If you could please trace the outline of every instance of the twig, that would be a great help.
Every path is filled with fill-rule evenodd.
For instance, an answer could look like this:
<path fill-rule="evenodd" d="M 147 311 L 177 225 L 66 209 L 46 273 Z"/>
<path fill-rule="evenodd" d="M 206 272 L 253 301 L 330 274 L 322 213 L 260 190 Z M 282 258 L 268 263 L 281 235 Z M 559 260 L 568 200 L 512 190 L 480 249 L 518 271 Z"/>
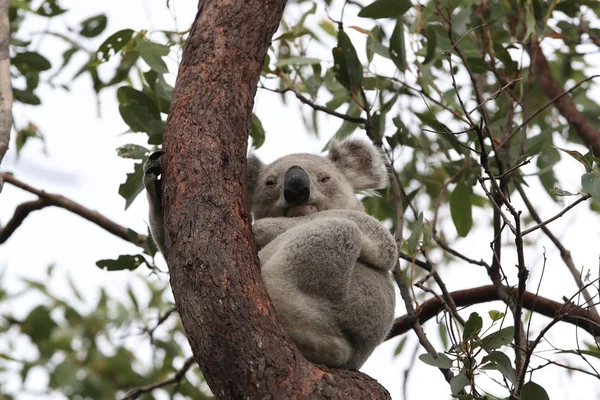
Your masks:
<path fill-rule="evenodd" d="M 538 223 L 539 227 L 552 242 L 560 252 L 561 258 L 572 275 L 586 302 L 591 303 L 592 298 L 588 291 L 584 289 L 584 285 L 579 272 L 574 263 L 569 250 L 567 250 L 561 242 L 548 228 L 545 223 L 544 225 L 541 218 L 522 187 L 519 183 L 516 183 L 516 187 L 528 211 L 533 219 Z M 591 307 L 589 311 L 592 317 L 597 318 L 599 317 L 597 310 Z"/>
<path fill-rule="evenodd" d="M 515 389 L 515 393 L 521 393 L 521 390 L 525 381 L 526 369 L 530 361 L 532 354 L 536 347 L 545 336 L 546 334 L 554 325 L 562 320 L 566 320 L 566 318 L 576 312 L 583 310 L 578 306 L 571 302 L 578 294 L 594 283 L 595 282 L 590 282 L 574 295 L 555 312 L 555 315 L 548 325 L 541 330 L 536 338 L 525 353 L 525 360 L 524 360 L 522 373 L 516 375 L 518 382 Z M 581 327 L 585 329 L 582 325 Z"/>
<path fill-rule="evenodd" d="M 196 363 L 193 356 L 186 359 L 182 367 L 171 377 L 162 381 L 152 384 L 136 388 L 129 391 L 121 400 L 135 400 L 143 394 L 150 393 L 155 389 L 170 385 L 171 384 L 178 383 L 182 381 L 190 367 Z"/>
<path fill-rule="evenodd" d="M 153 335 L 157 328 L 167 320 L 170 316 L 172 314 L 178 310 L 175 306 L 165 312 L 164 314 L 160 315 L 155 325 L 150 329 L 146 329 L 147 332 L 150 338 L 151 343 L 153 343 L 154 339 Z"/>
<path fill-rule="evenodd" d="M 591 198 L 591 194 L 586 194 L 574 202 L 554 216 L 545 221 L 542 222 L 533 227 L 526 230 L 522 232 L 522 237 L 536 230 L 541 228 L 546 225 L 563 216 L 567 212 L 578 204 Z"/>
<path fill-rule="evenodd" d="M 298 100 L 307 105 L 318 111 L 320 111 L 336 117 L 342 119 L 346 121 L 355 123 L 366 124 L 366 119 L 361 117 L 353 117 L 349 115 L 343 114 L 330 109 L 324 106 L 318 105 L 313 102 L 305 97 L 294 88 L 290 87 L 283 89 L 273 89 L 263 86 L 261 88 L 272 92 L 279 93 L 284 94 L 282 93 L 292 92 L 296 96 Z"/>
<path fill-rule="evenodd" d="M 0 173 L 0 178 L 6 182 L 26 191 L 36 195 L 49 206 L 56 206 L 67 210 L 84 218 L 116 236 L 122 239 L 142 247 L 147 240 L 147 236 L 138 234 L 136 241 L 132 241 L 129 229 L 114 222 L 96 211 L 87 208 L 80 204 L 61 195 L 49 193 L 35 188 L 15 178 L 11 175 L 6 173 Z M 5 233 L 6 228 L 0 232 L 0 238 L 5 236 L 4 241 L 13 233 L 10 230 Z M 13 215 L 13 220 L 16 218 Z"/>

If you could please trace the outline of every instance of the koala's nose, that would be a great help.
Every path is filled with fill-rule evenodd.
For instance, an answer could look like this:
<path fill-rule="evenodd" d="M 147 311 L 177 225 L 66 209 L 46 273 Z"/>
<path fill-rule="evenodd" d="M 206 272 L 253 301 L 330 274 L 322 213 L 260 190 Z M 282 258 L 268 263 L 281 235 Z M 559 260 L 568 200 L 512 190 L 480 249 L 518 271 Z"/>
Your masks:
<path fill-rule="evenodd" d="M 310 195 L 310 182 L 308 174 L 301 168 L 295 165 L 286 172 L 284 180 L 284 198 L 289 204 L 298 205 L 306 204 L 308 202 Z"/>

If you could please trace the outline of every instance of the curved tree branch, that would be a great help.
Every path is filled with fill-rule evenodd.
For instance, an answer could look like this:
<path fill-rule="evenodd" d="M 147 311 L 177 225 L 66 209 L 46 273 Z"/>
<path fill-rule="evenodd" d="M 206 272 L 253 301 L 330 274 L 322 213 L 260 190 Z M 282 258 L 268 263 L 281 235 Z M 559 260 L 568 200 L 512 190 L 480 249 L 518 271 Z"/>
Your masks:
<path fill-rule="evenodd" d="M 54 206 L 62 208 L 80 216 L 97 225 L 116 236 L 122 239 L 140 246 L 144 244 L 148 238 L 144 235 L 137 234 L 137 240 L 133 242 L 130 232 L 131 230 L 116 223 L 103 215 L 59 194 L 48 193 L 42 190 L 33 187 L 15 178 L 11 175 L 6 173 L 0 173 L 0 178 L 6 182 L 38 196 L 38 200 L 25 203 L 18 206 L 12 218 L 0 232 L 0 244 L 4 243 L 20 225 L 30 212 L 36 210 L 49 206 Z"/>
<path fill-rule="evenodd" d="M 552 74 L 548 61 L 543 52 L 538 41 L 530 43 L 527 49 L 528 53 L 531 58 L 531 69 L 536 81 L 539 85 L 547 97 L 551 99 L 556 98 L 554 105 L 559 112 L 567 121 L 571 127 L 580 137 L 587 146 L 591 146 L 594 154 L 600 157 L 600 133 L 581 111 L 578 110 L 571 96 L 569 95 L 561 96 L 565 91 L 561 84 L 556 80 Z"/>
<path fill-rule="evenodd" d="M 0 166 L 9 145 L 11 128 L 12 128 L 12 91 L 10 75 L 10 56 L 9 51 L 10 35 L 8 11 L 9 5 L 9 0 L 0 0 Z M 2 191 L 3 183 L 2 177 L 0 175 L 0 192 Z"/>
<path fill-rule="evenodd" d="M 185 47 L 173 95 L 164 143 L 165 153 L 163 180 L 166 258 L 170 273 L 171 285 L 179 314 L 194 355 L 211 389 L 217 398 L 292 398 L 387 399 L 390 394 L 373 379 L 357 371 L 324 369 L 306 361 L 286 335 L 277 321 L 260 275 L 259 263 L 251 232 L 251 221 L 245 198 L 245 162 L 252 107 L 262 64 L 272 37 L 279 23 L 286 0 L 256 0 L 236 1 L 200 0 L 198 12 Z"/>
<path fill-rule="evenodd" d="M 479 287 L 451 292 L 450 295 L 458 307 L 462 307 L 494 301 L 501 300 L 493 284 Z M 537 295 L 526 290 L 523 294 L 523 307 L 529 310 L 540 314 L 550 318 L 555 318 L 559 312 L 564 309 L 564 303 L 560 303 Z M 576 307 L 571 309 L 568 315 L 561 317 L 562 321 L 570 323 L 583 329 L 594 336 L 600 336 L 600 319 L 592 317 L 591 318 L 587 309 L 580 307 Z M 417 310 L 417 315 L 420 322 L 423 323 L 434 317 L 444 309 L 444 303 L 437 298 L 433 298 L 424 302 Z M 413 323 L 410 315 L 405 315 L 396 319 L 387 339 L 406 333 L 411 329 Z M 511 292 L 516 298 L 517 292 L 517 288 L 511 288 L 505 286 L 506 290 Z"/>

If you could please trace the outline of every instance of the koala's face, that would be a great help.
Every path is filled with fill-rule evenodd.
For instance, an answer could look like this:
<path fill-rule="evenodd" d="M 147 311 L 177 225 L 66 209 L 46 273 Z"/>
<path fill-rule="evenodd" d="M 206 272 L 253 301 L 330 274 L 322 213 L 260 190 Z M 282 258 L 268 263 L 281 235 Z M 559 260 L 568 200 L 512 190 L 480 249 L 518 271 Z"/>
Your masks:
<path fill-rule="evenodd" d="M 255 219 L 270 217 L 295 217 L 331 209 L 341 209 L 364 210 L 361 203 L 355 196 L 356 190 L 372 189 L 384 187 L 387 182 L 387 175 L 379 152 L 369 143 L 353 140 L 331 143 L 329 157 L 306 154 L 296 154 L 283 157 L 267 165 L 262 164 L 256 157 L 250 156 L 248 160 L 248 193 L 253 214 Z"/>

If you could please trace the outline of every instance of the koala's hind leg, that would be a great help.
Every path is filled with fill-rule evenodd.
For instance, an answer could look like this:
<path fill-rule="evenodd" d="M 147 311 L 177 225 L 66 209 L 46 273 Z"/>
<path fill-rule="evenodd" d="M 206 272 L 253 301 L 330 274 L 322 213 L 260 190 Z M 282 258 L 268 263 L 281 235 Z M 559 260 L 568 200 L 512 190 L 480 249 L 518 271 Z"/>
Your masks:
<path fill-rule="evenodd" d="M 150 229 L 154 240 L 159 249 L 162 253 L 164 247 L 163 216 L 162 209 L 162 182 L 161 178 L 162 170 L 162 163 L 164 154 L 164 150 L 158 150 L 150 155 L 144 167 L 144 183 L 147 193 L 147 197 L 149 204 L 149 215 Z"/>
<path fill-rule="evenodd" d="M 346 219 L 338 218 L 324 218 L 314 220 L 295 227 L 280 235 L 260 252 L 263 275 L 279 275 L 278 279 L 288 280 L 301 291 L 307 294 L 327 298 L 334 302 L 339 302 L 347 293 L 354 266 L 359 256 L 361 248 L 361 231 L 355 223 Z"/>

